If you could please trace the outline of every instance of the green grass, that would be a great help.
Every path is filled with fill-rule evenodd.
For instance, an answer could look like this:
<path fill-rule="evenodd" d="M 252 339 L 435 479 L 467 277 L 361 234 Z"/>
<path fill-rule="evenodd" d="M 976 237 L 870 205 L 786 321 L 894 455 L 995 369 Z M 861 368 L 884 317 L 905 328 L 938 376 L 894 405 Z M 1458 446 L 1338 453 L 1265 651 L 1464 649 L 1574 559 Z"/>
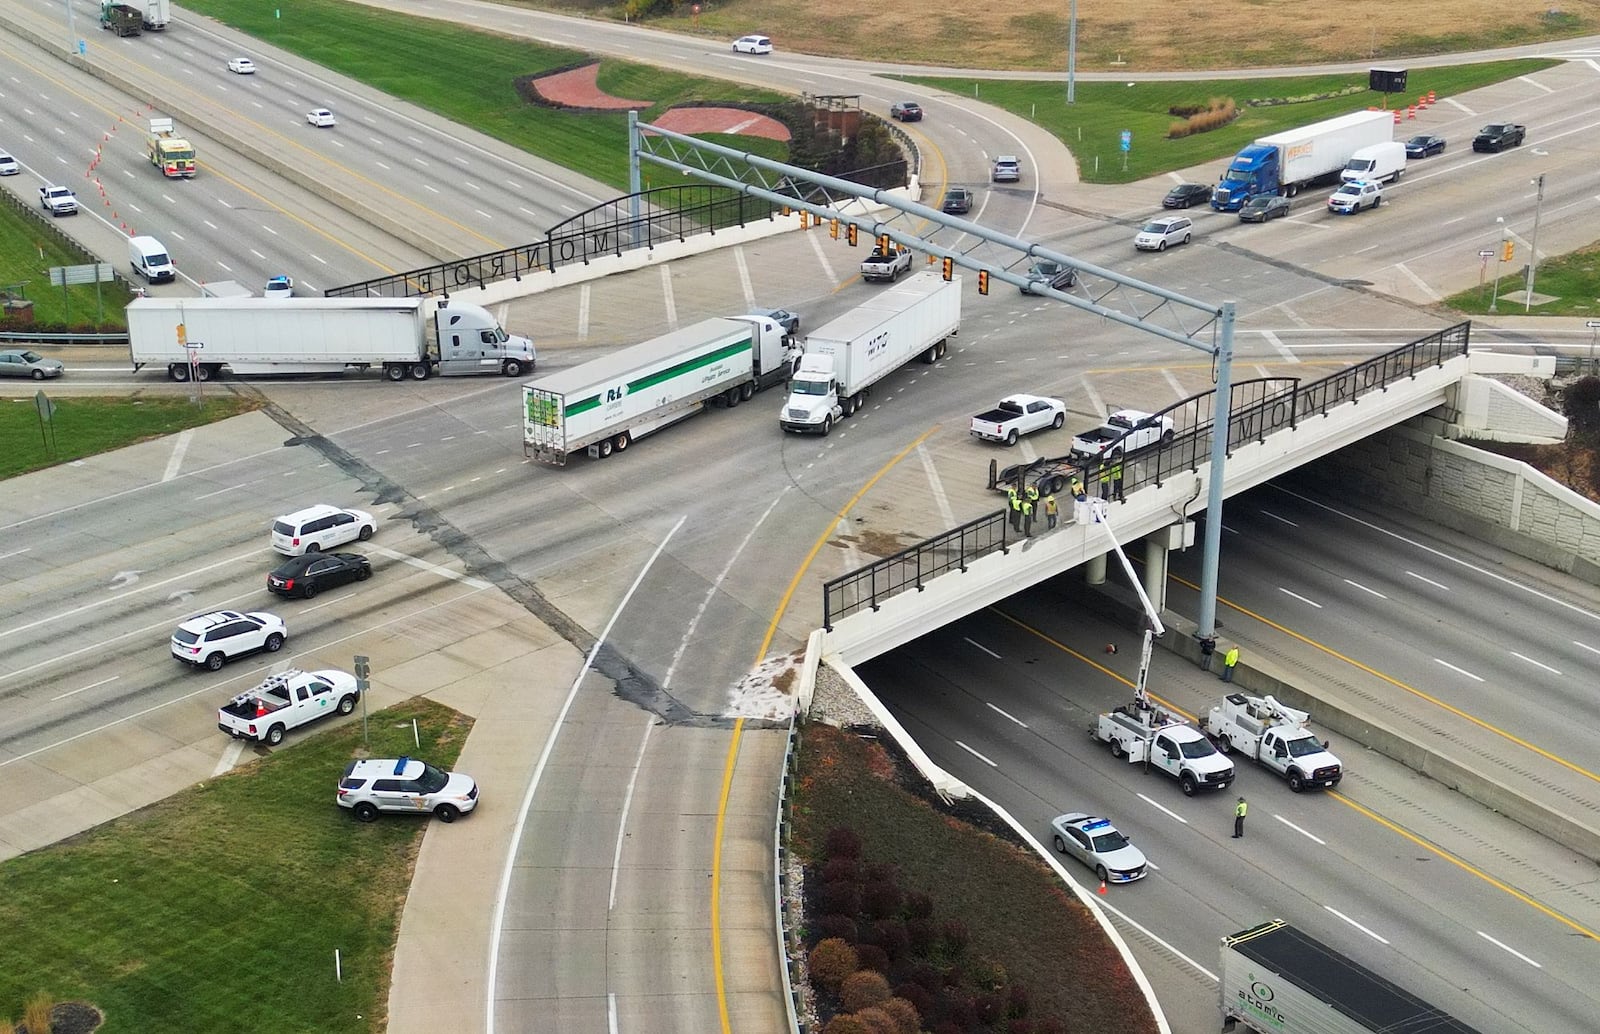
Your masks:
<path fill-rule="evenodd" d="M 334 0 L 289 0 L 279 3 L 240 4 L 235 0 L 196 0 L 185 5 L 277 46 L 527 151 L 623 190 L 627 185 L 627 115 L 569 112 L 540 107 L 524 101 L 513 85 L 516 80 L 589 61 L 585 53 Z M 692 77 L 655 67 L 608 59 L 602 62 L 597 81 L 602 90 L 618 97 L 655 102 L 641 117 L 646 122 L 678 103 L 709 100 L 778 103 L 786 96 L 725 81 Z"/>
<path fill-rule="evenodd" d="M 971 932 L 970 956 L 999 964 L 1014 982 L 1028 989 L 1033 1017 L 1055 1016 L 1065 1021 L 1067 1030 L 1138 1032 L 1155 1030 L 1142 996 L 1116 952 L 1088 912 L 1036 855 L 960 820 L 906 790 L 891 776 L 895 764 L 881 746 L 829 726 L 813 723 L 804 728 L 794 803 L 794 849 L 809 867 L 822 857 L 827 832 L 838 827 L 851 827 L 862 837 L 864 862 L 887 862 L 899 867 L 903 889 L 931 894 L 935 904 L 934 921 L 961 920 Z M 901 768 L 902 776 L 924 786 L 919 777 Z"/>
<path fill-rule="evenodd" d="M 54 430 L 52 448 L 48 450 L 33 396 L 0 400 L 0 440 L 8 444 L 0 453 L 0 479 L 130 445 L 145 440 L 224 419 L 258 408 L 250 399 L 215 393 L 200 408 L 184 398 L 141 398 L 51 397 L 56 408 L 49 425 Z M 51 395 L 51 381 L 36 382 L 47 395 Z"/>
<path fill-rule="evenodd" d="M 393 947 L 411 867 L 426 824 L 398 816 L 363 826 L 334 804 L 334 789 L 341 769 L 361 748 L 360 721 L 314 734 L 270 757 L 58 844 L 0 864 L 0 997 L 0 1015 L 20 1014 L 23 1002 L 37 993 L 96 1004 L 108 1017 L 100 1034 L 147 1034 L 160 1031 L 382 1031 Z M 447 769 L 453 765 L 471 723 L 462 715 L 420 698 L 371 716 L 371 756 L 415 755 Z M 334 981 L 334 949 L 342 954 L 343 982 Z M 410 719 L 418 720 L 422 749 L 413 746 Z"/>
<path fill-rule="evenodd" d="M 0 203 L 0 290 L 6 290 L 32 301 L 34 323 L 41 326 L 88 327 L 98 322 L 107 329 L 126 329 L 124 308 L 133 296 L 125 284 L 109 283 L 98 285 L 100 294 L 97 302 L 97 285 L 74 285 L 65 290 L 50 285 L 49 267 L 88 264 L 97 260 L 45 230 L 24 206 Z"/>
<path fill-rule="evenodd" d="M 1537 315 L 1591 317 L 1600 316 L 1600 247 L 1590 247 L 1566 255 L 1543 258 L 1535 271 L 1534 296 L 1549 296 L 1554 300 L 1533 304 L 1526 312 Z M 1506 294 L 1523 291 L 1527 257 L 1526 248 L 1519 244 L 1512 263 L 1499 263 L 1499 299 L 1496 308 L 1498 314 L 1524 314 L 1523 301 L 1507 302 Z M 1495 259 L 1490 259 L 1486 266 L 1483 286 L 1458 293 L 1444 300 L 1444 305 L 1466 314 L 1488 314 L 1494 297 Z"/>
<path fill-rule="evenodd" d="M 1062 83 L 915 77 L 908 80 L 981 100 L 1035 121 L 1061 139 L 1076 155 L 1082 180 L 1095 183 L 1125 183 L 1211 161 L 1223 161 L 1257 138 L 1380 103 L 1382 95 L 1366 91 L 1365 73 L 1237 80 L 1154 81 L 1137 83 L 1077 82 L 1074 105 L 1067 105 Z M 1412 68 L 1406 94 L 1391 98 L 1390 107 L 1403 105 L 1432 90 L 1441 99 L 1552 66 L 1556 62 L 1538 58 L 1441 68 Z M 1213 98 L 1231 99 L 1245 112 L 1225 128 L 1170 140 L 1166 133 L 1177 119 L 1167 111 L 1171 106 L 1202 104 Z M 1124 171 L 1119 134 L 1131 130 L 1131 146 Z M 1337 96 L 1247 107 L 1250 100 L 1278 100 Z M 1401 122 L 1394 135 L 1403 139 L 1415 123 Z M 1361 92 L 1344 93 L 1357 86 Z"/>

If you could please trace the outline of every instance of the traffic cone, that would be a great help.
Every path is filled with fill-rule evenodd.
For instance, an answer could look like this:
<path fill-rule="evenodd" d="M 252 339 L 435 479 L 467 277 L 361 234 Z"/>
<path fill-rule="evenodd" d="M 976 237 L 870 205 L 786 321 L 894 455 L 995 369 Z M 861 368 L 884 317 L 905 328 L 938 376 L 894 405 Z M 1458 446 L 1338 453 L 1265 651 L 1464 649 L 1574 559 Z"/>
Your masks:
<path fill-rule="evenodd" d="M 1415 119 L 1416 115 L 1416 105 L 1411 105 L 1408 109 L 1407 119 Z"/>
<path fill-rule="evenodd" d="M 1099 886 L 1098 893 L 1101 895 L 1105 895 L 1107 892 L 1106 882 L 1102 879 Z"/>
<path fill-rule="evenodd" d="M 1394 123 L 1398 125 L 1402 120 L 1402 116 L 1401 111 L 1397 108 L 1394 112 Z"/>
<path fill-rule="evenodd" d="M 1431 90 L 1428 93 L 1428 99 L 1430 104 L 1436 103 L 1436 95 L 1435 91 Z"/>

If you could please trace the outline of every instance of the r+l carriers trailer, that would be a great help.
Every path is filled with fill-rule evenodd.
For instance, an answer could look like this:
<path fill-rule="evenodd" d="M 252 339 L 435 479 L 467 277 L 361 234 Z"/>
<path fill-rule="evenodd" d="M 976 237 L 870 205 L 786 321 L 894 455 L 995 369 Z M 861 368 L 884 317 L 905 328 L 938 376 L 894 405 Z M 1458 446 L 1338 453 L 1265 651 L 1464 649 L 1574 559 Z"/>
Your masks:
<path fill-rule="evenodd" d="M 1221 1010 L 1225 1030 L 1238 1030 L 1236 1023 L 1261 1034 L 1477 1034 L 1476 1030 L 1447 1015 L 1369 969 L 1278 919 L 1221 939 Z"/>
<path fill-rule="evenodd" d="M 524 385 L 524 454 L 545 463 L 564 465 L 569 457 L 583 450 L 596 459 L 627 449 L 637 439 L 701 411 L 707 401 L 731 407 L 750 399 L 756 392 L 787 380 L 799 355 L 793 340 L 771 316 L 748 315 L 709 319 Z"/>
<path fill-rule="evenodd" d="M 1250 198 L 1264 193 L 1292 197 L 1303 187 L 1321 179 L 1336 179 L 1355 152 L 1392 139 L 1393 123 L 1391 111 L 1361 111 L 1261 138 L 1237 152 L 1214 189 L 1210 207 L 1223 211 L 1237 211 Z"/>
<path fill-rule="evenodd" d="M 946 352 L 948 338 L 960 331 L 962 278 L 945 281 L 939 273 L 924 270 L 807 335 L 804 353 L 779 419 L 785 431 L 827 435 L 837 421 L 853 414 L 862 404 L 872 385 L 919 355 L 926 364 L 936 363 Z"/>
<path fill-rule="evenodd" d="M 381 368 L 390 381 L 424 380 L 436 371 L 443 375 L 496 374 L 521 377 L 534 368 L 536 357 L 531 340 L 508 335 L 483 307 L 438 299 L 292 298 L 280 300 L 255 297 L 147 298 L 137 299 L 127 306 L 131 358 L 135 372 L 145 365 L 164 365 L 171 380 L 211 380 L 225 367 L 237 374 L 340 374 L 349 369 Z"/>

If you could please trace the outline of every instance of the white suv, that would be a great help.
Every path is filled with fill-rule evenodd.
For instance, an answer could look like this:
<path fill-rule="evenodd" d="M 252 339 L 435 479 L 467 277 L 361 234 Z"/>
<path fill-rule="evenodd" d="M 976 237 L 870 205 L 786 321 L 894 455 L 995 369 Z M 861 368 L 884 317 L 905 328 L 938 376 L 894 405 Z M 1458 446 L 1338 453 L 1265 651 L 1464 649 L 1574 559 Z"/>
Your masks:
<path fill-rule="evenodd" d="M 377 527 L 377 520 L 370 512 L 354 509 L 340 509 L 323 503 L 274 519 L 271 530 L 271 545 L 276 551 L 291 556 L 320 551 L 359 539 L 365 541 L 371 538 Z"/>
<path fill-rule="evenodd" d="M 269 613 L 259 612 L 244 613 L 231 611 L 219 611 L 191 618 L 181 623 L 171 639 L 171 652 L 178 660 L 214 671 L 219 670 L 225 662 L 239 656 L 259 651 L 276 652 L 282 647 L 288 633 L 283 619 Z"/>
<path fill-rule="evenodd" d="M 1357 214 L 1364 208 L 1376 208 L 1381 204 L 1383 192 L 1382 187 L 1378 182 L 1358 179 L 1345 182 L 1328 199 L 1327 206 L 1330 212 L 1342 214 Z"/>
<path fill-rule="evenodd" d="M 448 773 L 418 760 L 403 758 L 355 760 L 348 764 L 338 785 L 336 801 L 339 806 L 351 809 L 358 821 L 374 822 L 382 811 L 411 814 L 435 814 L 442 822 L 451 823 L 460 815 L 474 810 L 478 801 L 478 786 L 471 777 L 460 773 Z"/>

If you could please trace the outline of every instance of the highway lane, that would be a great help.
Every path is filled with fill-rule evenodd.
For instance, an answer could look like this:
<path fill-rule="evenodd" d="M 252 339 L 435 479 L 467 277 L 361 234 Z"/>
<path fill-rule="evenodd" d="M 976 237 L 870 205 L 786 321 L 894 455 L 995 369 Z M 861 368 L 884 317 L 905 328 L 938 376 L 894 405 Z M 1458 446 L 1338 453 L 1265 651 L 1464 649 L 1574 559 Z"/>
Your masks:
<path fill-rule="evenodd" d="M 1229 841 L 1232 791 L 1185 800 L 1172 782 L 1113 758 L 1083 732 L 1096 712 L 1126 699 L 1133 659 L 1128 633 L 1051 586 L 1041 586 L 864 666 L 861 673 L 938 763 L 999 801 L 1047 842 L 1049 816 L 1080 808 L 1109 815 L 1135 839 L 1159 869 L 1139 885 L 1112 889 L 1107 901 L 1155 936 L 1124 924 L 1150 971 L 1176 1029 L 1201 1029 L 1205 1012 L 1216 1008 L 1194 966 L 1174 962 L 1174 951 L 1203 967 L 1215 967 L 1216 937 L 1273 916 L 1287 917 L 1485 1031 L 1579 1029 L 1585 1022 L 1593 942 L 1569 952 L 1548 951 L 1550 942 L 1572 943 L 1573 923 L 1591 930 L 1598 911 L 1580 885 L 1551 886 L 1578 862 L 1541 841 L 1530 846 L 1527 866 L 1472 846 L 1440 814 L 1460 807 L 1453 795 L 1371 756 L 1340 749 L 1353 774 L 1337 795 L 1294 794 L 1263 770 L 1242 769 L 1235 788 L 1253 803 L 1245 842 Z M 1218 693 L 1217 683 L 1158 651 L 1151 681 L 1157 692 L 1192 712 Z M 1481 818 L 1473 823 L 1523 845 L 1536 839 L 1511 824 Z M 1407 837 L 1403 824 L 1383 817 L 1402 800 L 1408 817 L 1431 811 Z M 1108 638 L 1126 645 L 1116 662 L 1099 653 L 1095 645 Z M 1472 871 L 1446 861 L 1464 846 L 1475 854 Z M 1484 877 L 1500 880 L 1534 901 L 1524 901 Z"/>

